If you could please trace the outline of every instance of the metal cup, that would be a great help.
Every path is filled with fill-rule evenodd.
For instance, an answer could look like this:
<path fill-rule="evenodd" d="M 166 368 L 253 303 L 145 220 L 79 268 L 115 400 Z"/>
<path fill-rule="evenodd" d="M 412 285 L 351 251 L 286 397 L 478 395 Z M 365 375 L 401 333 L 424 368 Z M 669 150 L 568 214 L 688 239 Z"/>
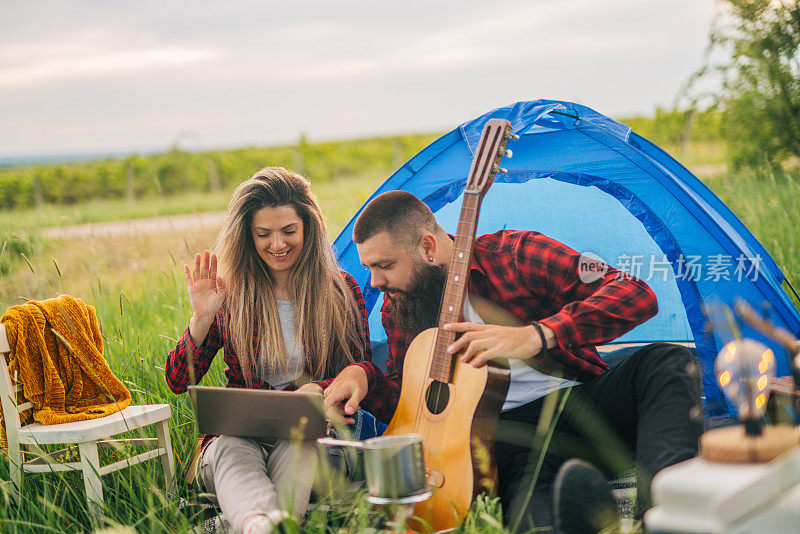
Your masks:
<path fill-rule="evenodd" d="M 375 504 L 418 502 L 429 497 L 431 493 L 427 485 L 422 447 L 422 436 L 417 434 L 406 434 L 404 435 L 380 436 L 361 441 L 353 441 L 330 438 L 321 438 L 317 440 L 319 444 L 337 446 L 348 446 L 361 449 L 363 453 L 367 486 L 369 494 L 368 500 Z"/>

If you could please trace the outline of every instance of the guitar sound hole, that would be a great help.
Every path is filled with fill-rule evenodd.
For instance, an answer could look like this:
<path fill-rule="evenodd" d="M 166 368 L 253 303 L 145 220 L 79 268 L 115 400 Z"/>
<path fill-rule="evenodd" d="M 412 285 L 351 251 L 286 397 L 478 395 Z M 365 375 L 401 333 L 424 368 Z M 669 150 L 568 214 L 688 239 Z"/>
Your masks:
<path fill-rule="evenodd" d="M 445 409 L 449 401 L 449 389 L 448 384 L 443 382 L 434 380 L 429 385 L 426 394 L 426 402 L 429 412 L 433 414 L 441 414 Z"/>

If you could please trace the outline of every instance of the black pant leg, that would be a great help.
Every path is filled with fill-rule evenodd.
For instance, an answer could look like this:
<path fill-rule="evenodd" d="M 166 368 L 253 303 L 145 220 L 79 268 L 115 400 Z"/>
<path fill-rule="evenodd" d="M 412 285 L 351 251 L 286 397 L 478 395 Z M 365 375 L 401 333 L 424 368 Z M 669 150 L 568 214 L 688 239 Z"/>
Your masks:
<path fill-rule="evenodd" d="M 542 462 L 535 489 L 531 492 L 532 476 L 539 458 L 541 443 L 536 444 L 535 431 L 543 403 L 541 399 L 503 413 L 498 426 L 496 449 L 500 482 L 500 492 L 507 524 L 512 524 L 524 508 L 523 531 L 531 526 L 553 525 L 550 492 L 557 470 L 567 458 L 582 458 L 595 464 L 611 477 L 634 465 L 640 466 L 638 479 L 640 483 L 638 516 L 650 507 L 649 486 L 651 477 L 661 469 L 694 456 L 697 451 L 697 441 L 702 430 L 702 424 L 691 419 L 689 411 L 700 403 L 699 381 L 694 356 L 684 347 L 658 342 L 640 349 L 616 367 L 589 382 L 560 392 L 567 397 L 563 412 L 557 421 L 554 434 Z"/>
<path fill-rule="evenodd" d="M 499 482 L 499 493 L 503 507 L 504 522 L 510 528 L 516 526 L 517 532 L 527 532 L 535 528 L 537 532 L 547 532 L 553 526 L 552 505 L 552 484 L 558 469 L 564 460 L 543 449 L 542 436 L 537 437 L 536 430 L 545 399 L 538 399 L 527 404 L 502 413 L 497 427 L 496 438 L 496 454 Z M 563 395 L 563 390 L 557 396 Z"/>
<path fill-rule="evenodd" d="M 597 418 L 606 423 L 612 432 L 607 436 L 587 436 L 603 459 L 597 464 L 609 474 L 615 474 L 624 468 L 624 458 L 614 454 L 614 450 L 624 444 L 633 454 L 637 468 L 637 481 L 639 485 L 637 515 L 643 514 L 650 506 L 650 481 L 657 472 L 666 467 L 693 457 L 697 454 L 698 440 L 703 428 L 702 423 L 691 416 L 693 408 L 700 406 L 700 383 L 696 358 L 686 347 L 665 343 L 654 343 L 641 348 L 619 365 L 593 380 L 576 388 L 580 393 L 575 399 L 584 399 L 586 404 L 593 407 Z M 572 424 L 578 427 L 592 426 L 585 421 L 586 413 L 580 415 Z"/>
<path fill-rule="evenodd" d="M 547 456 L 537 476 L 538 451 L 527 447 L 499 445 L 498 449 L 498 468 L 500 483 L 499 493 L 503 509 L 504 523 L 509 530 L 516 528 L 513 532 L 527 532 L 535 528 L 540 532 L 545 532 L 553 526 L 552 505 L 552 481 L 558 468 Z M 538 478 L 534 486 L 534 477 Z"/>

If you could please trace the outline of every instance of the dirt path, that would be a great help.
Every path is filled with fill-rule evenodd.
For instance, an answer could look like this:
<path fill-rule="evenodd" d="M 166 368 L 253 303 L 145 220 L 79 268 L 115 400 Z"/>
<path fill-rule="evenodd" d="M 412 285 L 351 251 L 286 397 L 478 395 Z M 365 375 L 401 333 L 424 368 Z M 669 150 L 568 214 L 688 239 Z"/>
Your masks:
<path fill-rule="evenodd" d="M 135 235 L 154 234 L 178 231 L 218 228 L 223 221 L 226 212 L 209 212 L 200 213 L 106 222 L 47 228 L 42 231 L 42 236 L 53 239 L 83 239 L 95 237 L 121 237 Z"/>

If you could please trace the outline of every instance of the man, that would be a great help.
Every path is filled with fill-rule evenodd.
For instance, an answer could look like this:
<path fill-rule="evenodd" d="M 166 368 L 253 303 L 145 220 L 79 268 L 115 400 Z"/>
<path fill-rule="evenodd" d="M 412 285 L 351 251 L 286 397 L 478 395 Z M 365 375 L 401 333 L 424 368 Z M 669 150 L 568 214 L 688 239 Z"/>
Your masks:
<path fill-rule="evenodd" d="M 523 529 L 553 525 L 553 506 L 557 529 L 578 532 L 603 528 L 615 521 L 614 502 L 596 465 L 611 476 L 629 467 L 634 460 L 639 469 L 638 517 L 649 507 L 649 478 L 662 468 L 695 456 L 702 425 L 689 419 L 690 410 L 700 403 L 694 358 L 687 348 L 660 342 L 641 348 L 611 370 L 593 346 L 614 339 L 658 313 L 655 295 L 643 281 L 604 265 L 595 276 L 578 276 L 579 253 L 539 233 L 506 230 L 475 239 L 464 311 L 465 322 L 444 326 L 462 334 L 449 349 L 452 353 L 465 348 L 462 360 L 478 367 L 495 358 L 508 358 L 512 378 L 496 431 L 496 457 L 504 515 L 509 526 Z M 389 356 L 386 375 L 367 361 L 346 367 L 325 391 L 326 406 L 348 418 L 361 407 L 389 422 L 400 395 L 403 359 L 411 339 L 422 330 L 435 326 L 453 243 L 426 205 L 409 193 L 395 190 L 378 196 L 367 205 L 355 223 L 353 237 L 362 263 L 370 269 L 372 285 L 385 293 L 382 317 L 388 338 Z M 501 325 L 485 317 L 510 314 L 519 326 Z M 552 435 L 548 438 L 548 423 L 561 406 Z M 546 440 L 548 444 L 543 461 L 538 461 Z M 584 458 L 592 463 L 576 461 L 569 458 Z"/>

